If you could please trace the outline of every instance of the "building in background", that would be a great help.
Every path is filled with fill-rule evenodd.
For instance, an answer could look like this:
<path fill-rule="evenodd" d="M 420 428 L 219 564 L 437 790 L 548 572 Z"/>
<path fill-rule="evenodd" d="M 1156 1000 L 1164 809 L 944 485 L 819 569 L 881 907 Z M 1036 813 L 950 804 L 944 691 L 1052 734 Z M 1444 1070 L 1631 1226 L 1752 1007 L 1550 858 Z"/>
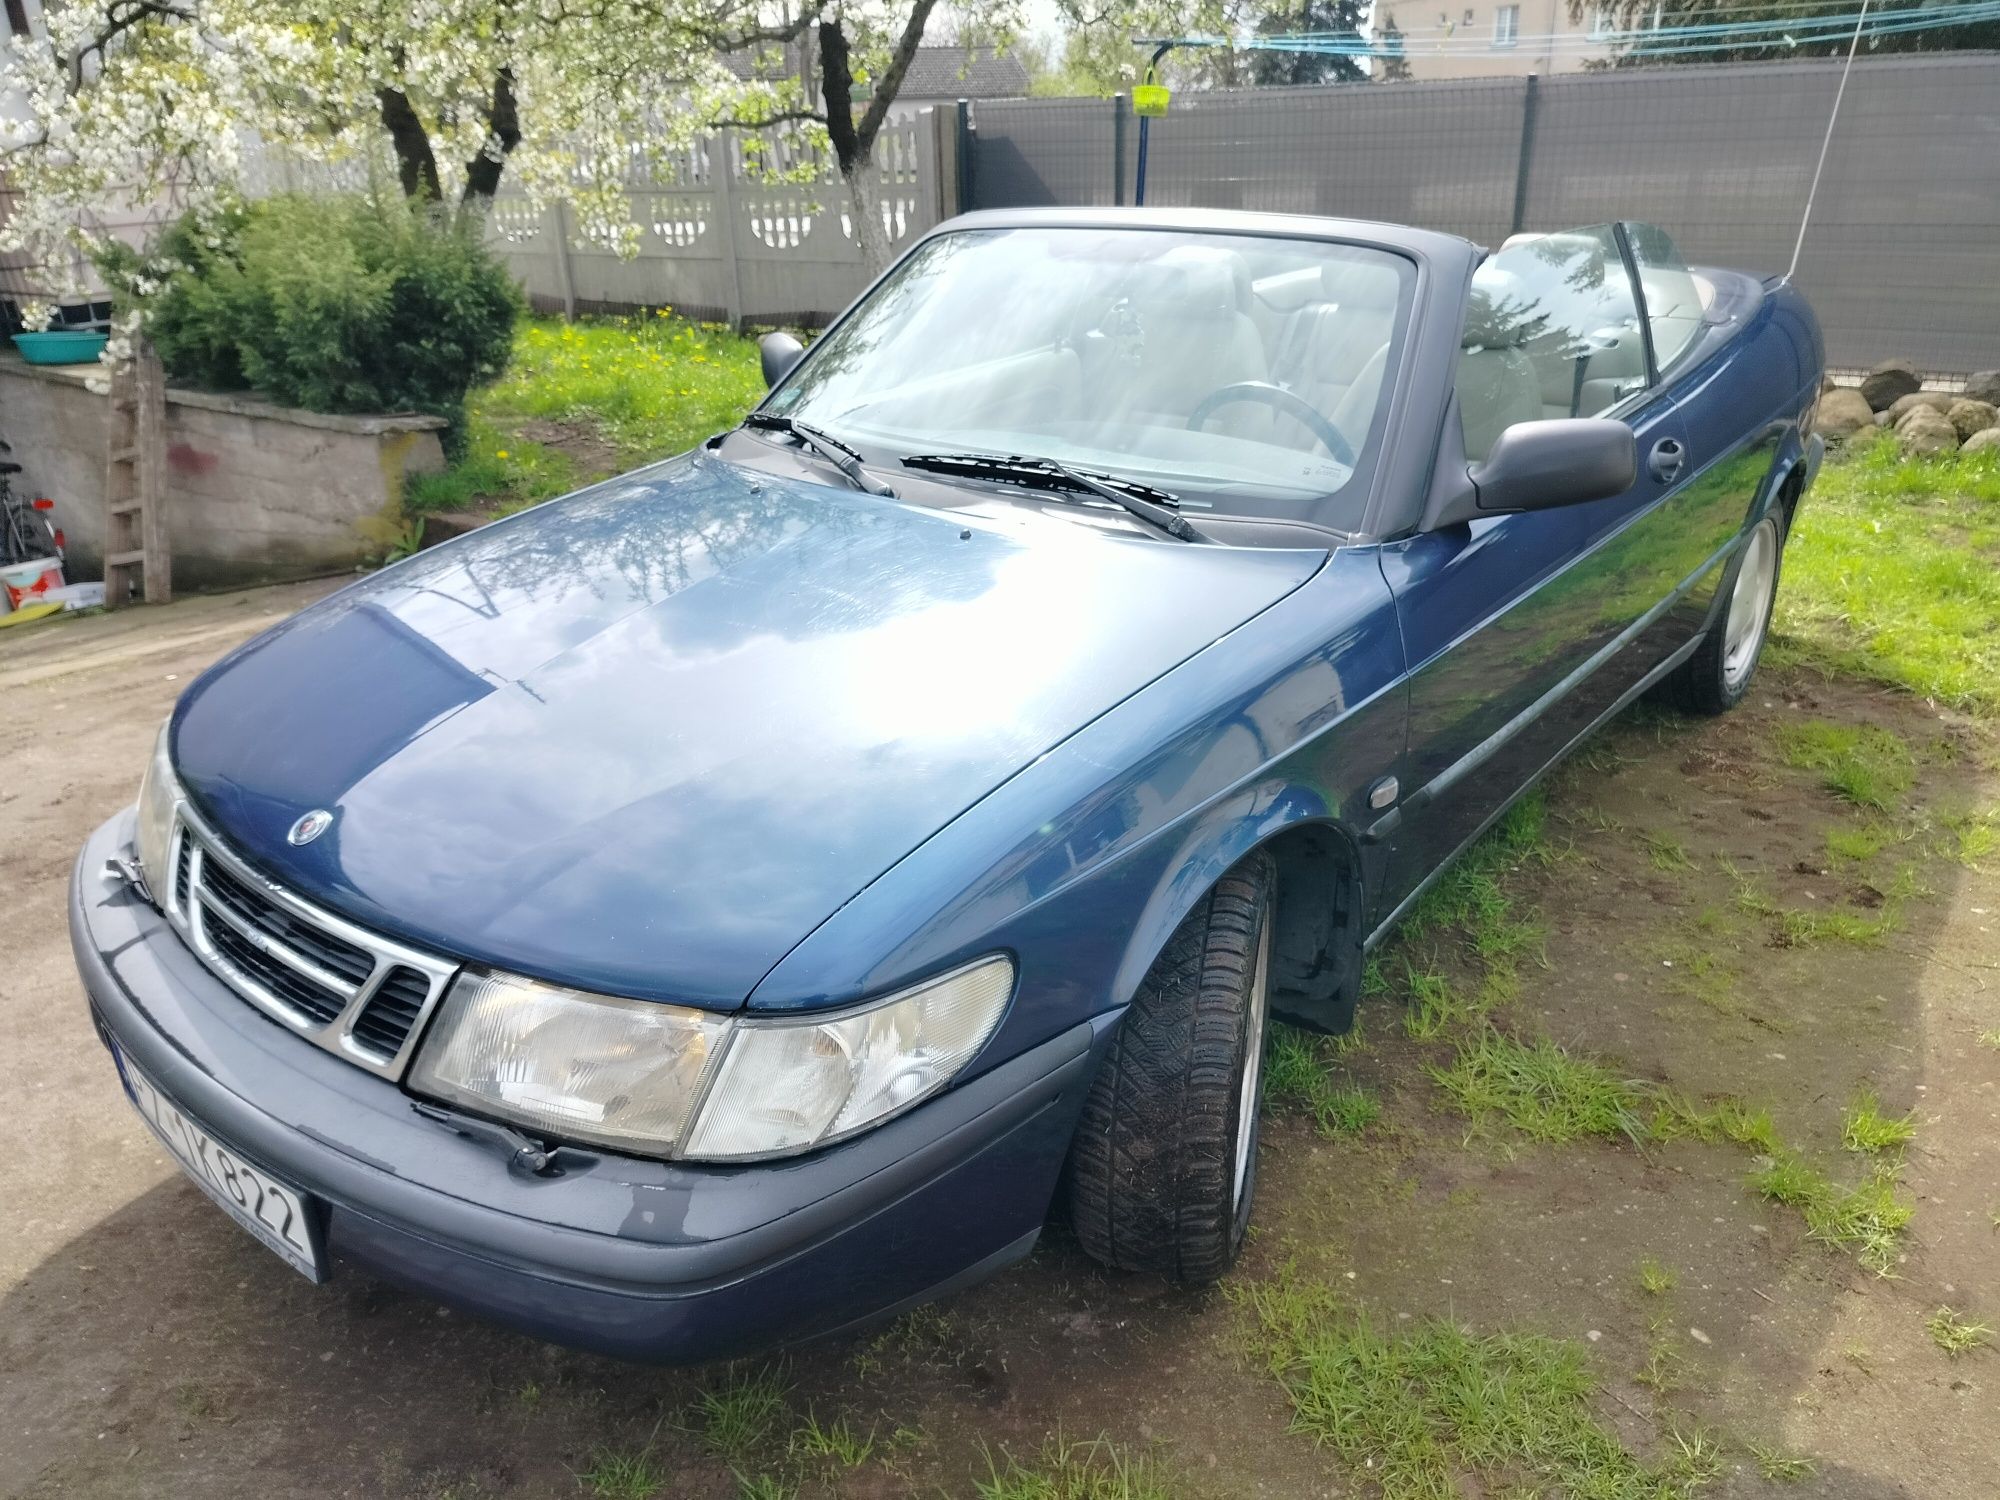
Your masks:
<path fill-rule="evenodd" d="M 1580 22 L 1571 19 L 1568 0 L 1473 0 L 1376 0 L 1370 29 L 1379 39 L 1392 24 L 1401 35 L 1402 58 L 1412 80 L 1426 80 L 1577 72 L 1593 61 L 1609 61 L 1613 51 L 1607 37 L 1614 27 L 1606 13 L 1593 10 Z"/>
<path fill-rule="evenodd" d="M 905 121 L 928 109 L 949 105 L 960 99 L 975 100 L 1023 98 L 1029 94 L 1030 76 L 1019 56 L 1013 52 L 999 53 L 990 45 L 935 44 L 918 46 L 887 117 L 892 123 Z M 730 54 L 723 61 L 740 79 L 801 79 L 811 106 L 819 109 L 819 74 L 814 33 L 809 27 L 793 42 L 762 46 L 753 53 Z M 857 78 L 853 98 L 858 110 L 870 97 L 867 85 Z"/>
<path fill-rule="evenodd" d="M 991 46 L 925 45 L 918 47 L 888 115 L 891 121 L 907 120 L 927 109 L 948 105 L 959 99 L 978 100 L 1026 97 L 1029 91 L 1030 77 L 1019 56 L 1012 52 L 999 54 Z"/>

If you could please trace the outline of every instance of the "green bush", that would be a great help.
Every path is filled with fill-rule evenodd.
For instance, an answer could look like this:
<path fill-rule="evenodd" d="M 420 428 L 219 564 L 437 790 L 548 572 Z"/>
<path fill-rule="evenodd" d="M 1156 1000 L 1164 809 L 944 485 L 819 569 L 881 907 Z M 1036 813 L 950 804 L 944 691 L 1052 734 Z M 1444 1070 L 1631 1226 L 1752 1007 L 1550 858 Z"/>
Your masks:
<path fill-rule="evenodd" d="M 254 389 L 280 403 L 323 412 L 424 412 L 448 418 L 447 446 L 455 450 L 461 441 L 467 391 L 495 377 L 505 366 L 521 301 L 509 275 L 474 232 L 440 224 L 419 208 L 356 197 L 278 197 L 196 223 L 183 220 L 170 228 L 153 257 L 114 251 L 104 264 L 113 285 L 128 292 L 143 290 L 139 278 L 165 267 L 164 284 L 150 302 L 149 333 L 171 380 L 216 389 Z"/>

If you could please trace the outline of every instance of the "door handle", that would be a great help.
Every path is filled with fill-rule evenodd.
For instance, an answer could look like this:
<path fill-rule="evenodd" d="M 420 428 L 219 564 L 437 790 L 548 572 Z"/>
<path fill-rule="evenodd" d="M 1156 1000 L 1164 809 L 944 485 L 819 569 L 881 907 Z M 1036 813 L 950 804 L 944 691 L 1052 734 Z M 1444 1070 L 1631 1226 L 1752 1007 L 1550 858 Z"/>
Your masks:
<path fill-rule="evenodd" d="M 1652 448 L 1648 461 L 1648 470 L 1652 478 L 1662 483 L 1669 483 L 1677 477 L 1686 462 L 1686 447 L 1678 440 L 1667 438 L 1660 441 Z"/>

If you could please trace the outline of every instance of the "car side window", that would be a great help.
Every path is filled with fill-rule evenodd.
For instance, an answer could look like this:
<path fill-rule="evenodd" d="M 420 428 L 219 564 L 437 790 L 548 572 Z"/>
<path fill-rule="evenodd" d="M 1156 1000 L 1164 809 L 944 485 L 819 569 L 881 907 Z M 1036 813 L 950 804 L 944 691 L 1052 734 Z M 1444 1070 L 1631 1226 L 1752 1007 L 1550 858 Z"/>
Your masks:
<path fill-rule="evenodd" d="M 1707 284 L 1690 272 L 1668 235 L 1655 226 L 1630 222 L 1623 225 L 1639 274 L 1656 363 L 1661 372 L 1667 370 L 1692 344 L 1706 316 Z"/>
<path fill-rule="evenodd" d="M 1647 385 L 1647 369 L 1637 299 L 1612 226 L 1603 225 L 1519 239 L 1485 261 L 1473 276 L 1458 368 L 1457 389 L 1467 458 L 1479 462 L 1505 428 L 1522 422 L 1596 415 Z"/>

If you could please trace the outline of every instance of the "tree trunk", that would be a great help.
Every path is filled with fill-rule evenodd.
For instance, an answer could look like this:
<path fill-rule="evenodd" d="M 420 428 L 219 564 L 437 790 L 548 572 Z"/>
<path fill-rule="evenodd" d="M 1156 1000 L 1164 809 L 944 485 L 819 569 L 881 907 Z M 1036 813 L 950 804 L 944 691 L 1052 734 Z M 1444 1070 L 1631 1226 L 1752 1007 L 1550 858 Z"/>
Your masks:
<path fill-rule="evenodd" d="M 496 74 L 491 106 L 488 115 L 488 139 L 484 147 L 468 164 L 460 205 L 462 214 L 483 220 L 498 189 L 506 162 L 522 137 L 511 68 L 503 66 Z"/>
<path fill-rule="evenodd" d="M 424 126 L 403 91 L 385 86 L 377 94 L 381 120 L 389 134 L 397 157 L 401 188 L 406 197 L 435 203 L 442 199 L 441 183 L 434 154 Z"/>
<path fill-rule="evenodd" d="M 822 93 L 829 139 L 842 180 L 850 179 L 854 162 L 866 154 L 857 137 L 853 105 L 849 44 L 839 19 L 830 18 L 819 22 Z"/>
<path fill-rule="evenodd" d="M 858 121 L 855 117 L 849 43 L 838 17 L 819 22 L 820 72 L 827 130 L 841 178 L 847 187 L 856 242 L 866 271 L 872 277 L 888 266 L 891 242 L 883 217 L 879 182 L 873 163 L 873 147 L 916 49 L 936 0 L 917 0 L 896 48 L 876 84 L 868 106 Z"/>
<path fill-rule="evenodd" d="M 828 134 L 842 182 L 847 187 L 852 230 L 865 270 L 871 279 L 887 266 L 889 253 L 872 166 L 872 139 L 862 140 L 855 124 L 849 42 L 838 18 L 828 18 L 819 23 L 822 86 Z"/>
<path fill-rule="evenodd" d="M 871 160 L 864 158 L 855 163 L 851 171 L 843 174 L 848 193 L 856 240 L 865 271 L 871 279 L 887 267 L 891 256 L 889 237 L 884 220 L 878 175 Z"/>

